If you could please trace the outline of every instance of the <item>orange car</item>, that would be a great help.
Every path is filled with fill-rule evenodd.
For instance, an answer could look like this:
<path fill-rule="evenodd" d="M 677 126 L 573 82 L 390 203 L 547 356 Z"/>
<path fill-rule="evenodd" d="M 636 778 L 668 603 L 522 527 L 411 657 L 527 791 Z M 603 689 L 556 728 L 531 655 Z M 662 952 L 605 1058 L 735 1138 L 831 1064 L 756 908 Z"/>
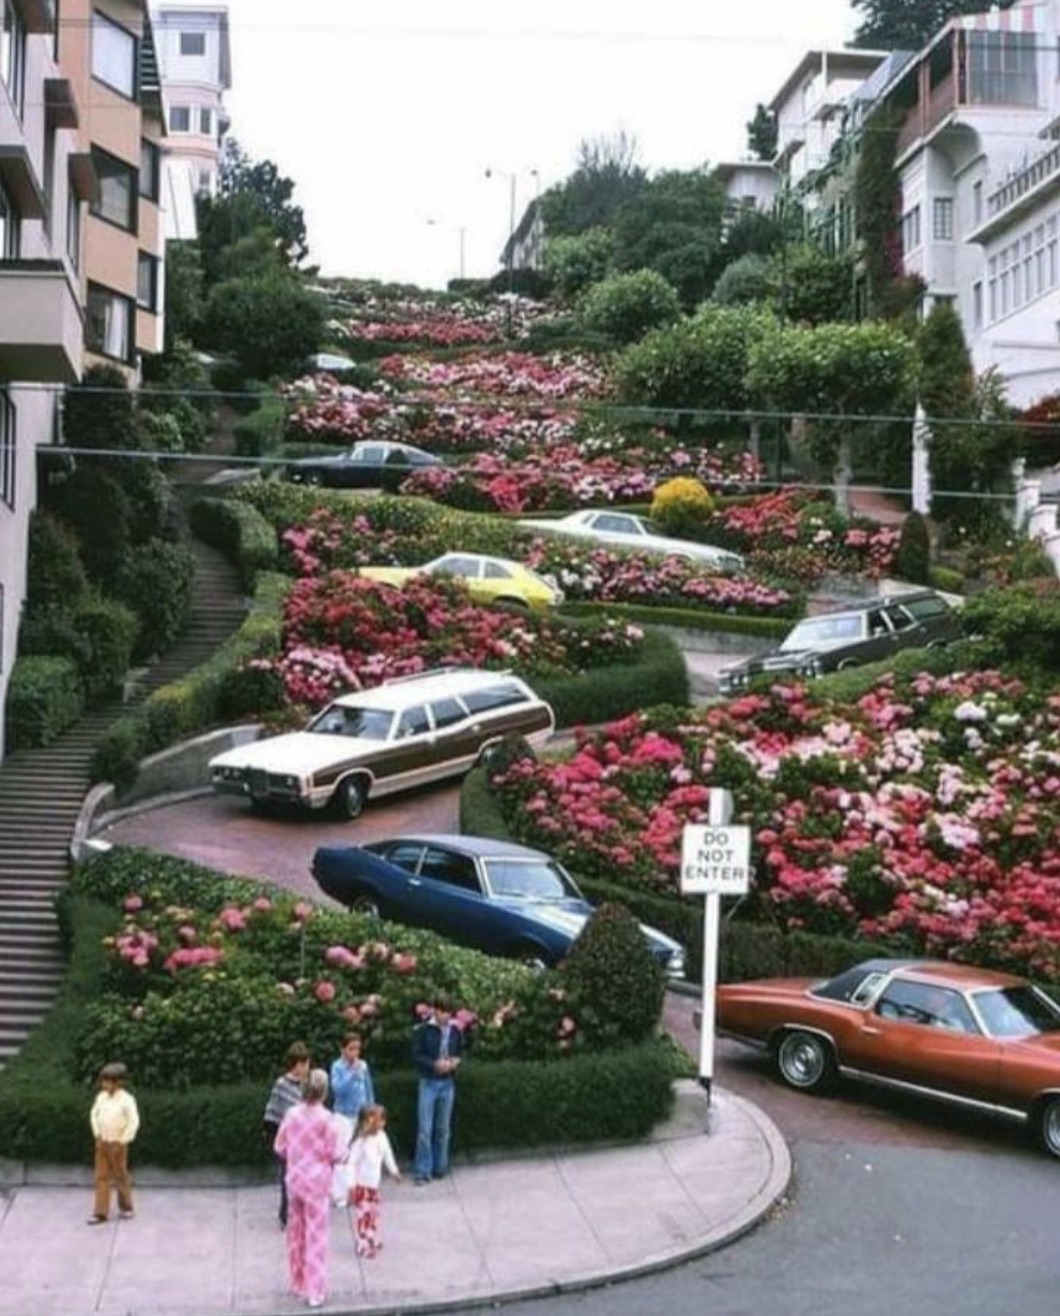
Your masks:
<path fill-rule="evenodd" d="M 1019 977 L 964 965 L 927 961 L 874 958 L 826 980 L 763 980 L 720 986 L 717 995 L 717 1032 L 769 1050 L 779 1076 L 793 1088 L 811 1092 L 825 1091 L 841 1074 L 1028 1123 L 1048 1153 L 1060 1158 L 1060 1005 L 1041 990 Z"/>

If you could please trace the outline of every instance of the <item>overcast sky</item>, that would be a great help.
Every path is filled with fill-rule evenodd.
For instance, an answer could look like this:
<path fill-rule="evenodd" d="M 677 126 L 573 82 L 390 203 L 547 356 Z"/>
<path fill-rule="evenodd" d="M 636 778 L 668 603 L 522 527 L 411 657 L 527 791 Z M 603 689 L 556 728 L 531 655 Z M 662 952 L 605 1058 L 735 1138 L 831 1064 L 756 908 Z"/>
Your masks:
<path fill-rule="evenodd" d="M 745 124 L 758 101 L 768 101 L 807 49 L 841 46 L 851 39 L 857 17 L 846 0 L 738 0 L 728 4 L 687 0 L 537 0 L 526 6 L 503 0 L 388 0 L 383 6 L 355 0 L 229 0 L 234 84 L 228 97 L 233 133 L 254 158 L 270 158 L 296 182 L 295 200 L 305 209 L 312 258 L 326 273 L 402 280 L 440 288 L 459 271 L 461 245 L 468 277 L 494 273 L 509 226 L 510 176 L 515 175 L 517 216 L 533 196 L 571 173 L 580 141 L 624 131 L 637 141 L 640 162 L 651 171 L 738 159 L 746 152 Z"/>

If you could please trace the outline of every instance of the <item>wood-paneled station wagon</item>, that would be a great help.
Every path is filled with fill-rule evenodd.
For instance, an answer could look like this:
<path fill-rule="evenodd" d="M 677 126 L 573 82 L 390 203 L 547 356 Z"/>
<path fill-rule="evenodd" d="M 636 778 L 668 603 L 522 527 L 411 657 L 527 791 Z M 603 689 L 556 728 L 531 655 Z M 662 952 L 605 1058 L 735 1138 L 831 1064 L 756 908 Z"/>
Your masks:
<path fill-rule="evenodd" d="M 359 817 L 368 800 L 465 773 L 477 764 L 484 753 L 510 733 L 522 735 L 535 750 L 547 742 L 556 726 L 553 711 L 522 679 L 511 673 L 451 667 L 393 680 L 374 688 L 340 696 L 314 717 L 303 731 L 268 737 L 225 751 L 209 761 L 210 782 L 216 791 L 246 796 L 255 806 L 286 805 L 312 809 L 331 807 L 350 820 Z"/>

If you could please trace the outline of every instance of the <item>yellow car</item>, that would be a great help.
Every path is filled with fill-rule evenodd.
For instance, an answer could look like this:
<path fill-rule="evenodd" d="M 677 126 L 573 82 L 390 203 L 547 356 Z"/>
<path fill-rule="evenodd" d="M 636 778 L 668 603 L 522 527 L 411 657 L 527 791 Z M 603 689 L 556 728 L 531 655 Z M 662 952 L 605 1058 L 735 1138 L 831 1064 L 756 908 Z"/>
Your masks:
<path fill-rule="evenodd" d="M 479 554 L 451 552 L 415 568 L 383 567 L 361 568 L 359 574 L 366 578 L 400 587 L 411 579 L 432 575 L 444 575 L 458 579 L 466 585 L 473 601 L 482 605 L 508 606 L 539 611 L 562 604 L 564 597 L 563 592 L 549 580 L 517 562 Z"/>

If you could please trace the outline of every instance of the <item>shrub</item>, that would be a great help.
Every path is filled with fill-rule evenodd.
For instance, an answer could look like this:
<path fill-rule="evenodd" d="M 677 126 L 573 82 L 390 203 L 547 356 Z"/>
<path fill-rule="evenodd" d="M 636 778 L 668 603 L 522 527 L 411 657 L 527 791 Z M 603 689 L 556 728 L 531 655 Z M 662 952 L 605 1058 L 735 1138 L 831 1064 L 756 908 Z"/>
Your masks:
<path fill-rule="evenodd" d="M 94 782 L 111 782 L 120 793 L 136 781 L 140 761 L 147 753 L 147 723 L 142 714 L 132 713 L 120 718 L 109 726 L 95 749 L 90 767 L 90 779 Z"/>
<path fill-rule="evenodd" d="M 931 567 L 929 571 L 929 582 L 932 587 L 943 592 L 958 594 L 963 592 L 965 582 L 961 572 L 951 568 L 936 565 Z"/>
<path fill-rule="evenodd" d="M 116 593 L 136 614 L 139 624 L 132 655 L 133 660 L 142 661 L 168 650 L 184 630 L 189 616 L 195 567 L 194 555 L 187 546 L 170 543 L 157 538 L 149 541 L 128 559 L 116 584 Z"/>
<path fill-rule="evenodd" d="M 262 396 L 260 406 L 240 418 L 233 426 L 233 435 L 236 454 L 245 457 L 260 457 L 276 451 L 282 443 L 286 422 L 286 415 L 283 401 L 278 395 L 270 393 Z"/>
<path fill-rule="evenodd" d="M 7 690 L 6 709 L 6 737 L 8 749 L 35 748 L 48 744 L 77 721 L 84 710 L 85 700 L 84 686 L 76 662 L 68 657 L 42 655 L 19 658 L 15 663 Z"/>
<path fill-rule="evenodd" d="M 74 618 L 77 629 L 89 641 L 88 657 L 81 670 L 89 703 L 120 691 L 130 664 L 138 627 L 136 616 L 123 603 L 89 595 L 76 609 Z"/>
<path fill-rule="evenodd" d="M 654 493 L 651 506 L 651 517 L 668 532 L 679 536 L 700 527 L 713 508 L 713 499 L 699 480 L 688 477 L 676 477 L 659 486 Z"/>
<path fill-rule="evenodd" d="M 1060 591 L 1055 580 L 1020 583 L 1001 589 L 990 589 L 968 600 L 962 612 L 962 620 L 967 633 L 981 640 L 984 665 L 1014 664 L 1024 668 L 1037 668 L 1040 672 L 1054 675 L 1060 668 Z"/>
<path fill-rule="evenodd" d="M 63 439 L 71 447 L 112 450 L 133 450 L 139 446 L 134 398 L 125 375 L 118 367 L 109 365 L 95 365 L 84 371 L 80 382 L 66 390 L 63 409 Z"/>
<path fill-rule="evenodd" d="M 125 491 L 113 476 L 96 467 L 80 466 L 65 478 L 54 482 L 47 489 L 47 506 L 72 527 L 78 540 L 81 558 L 89 579 L 104 589 L 120 572 L 131 542 L 130 529 L 133 511 Z"/>
<path fill-rule="evenodd" d="M 649 951 L 643 932 L 634 916 L 621 904 L 603 904 L 595 910 L 560 967 L 560 974 L 577 998 L 585 1002 L 605 1034 L 616 1041 L 641 1042 L 658 1026 L 666 988 L 663 972 Z"/>
<path fill-rule="evenodd" d="M 645 269 L 610 276 L 590 287 L 581 300 L 578 311 L 579 322 L 589 331 L 603 334 L 621 344 L 631 343 L 641 338 L 648 330 L 672 323 L 680 317 L 680 304 L 676 290 L 663 276 L 652 270 Z"/>
<path fill-rule="evenodd" d="M 768 258 L 756 252 L 747 252 L 726 266 L 716 282 L 710 299 L 721 305 L 732 305 L 767 301 L 771 295 L 770 262 Z"/>
<path fill-rule="evenodd" d="M 324 327 L 324 312 L 322 299 L 293 275 L 269 272 L 255 277 L 230 279 L 217 284 L 210 290 L 204 314 L 203 337 L 212 345 L 237 357 L 245 376 L 267 379 L 274 376 L 295 373 L 312 353 L 318 350 Z"/>
<path fill-rule="evenodd" d="M 545 250 L 545 268 L 551 279 L 555 294 L 559 300 L 571 300 L 586 289 L 605 277 L 609 266 L 613 247 L 613 240 L 609 231 L 602 228 L 593 228 L 576 235 L 557 235 L 548 239 Z"/>
<path fill-rule="evenodd" d="M 34 511 L 31 515 L 29 529 L 26 604 L 30 612 L 38 610 L 69 609 L 88 588 L 87 578 L 78 553 L 77 541 L 70 527 L 45 511 Z"/>
<path fill-rule="evenodd" d="M 895 571 L 899 578 L 913 583 L 928 584 L 930 579 L 930 539 L 927 521 L 921 513 L 912 511 L 903 519 L 895 563 Z"/>
<path fill-rule="evenodd" d="M 219 550 L 237 566 L 244 589 L 251 587 L 258 572 L 275 569 L 278 557 L 277 533 L 263 514 L 252 503 L 230 499 L 200 498 L 193 503 L 190 510 L 190 523 L 195 534 L 201 539 Z"/>

